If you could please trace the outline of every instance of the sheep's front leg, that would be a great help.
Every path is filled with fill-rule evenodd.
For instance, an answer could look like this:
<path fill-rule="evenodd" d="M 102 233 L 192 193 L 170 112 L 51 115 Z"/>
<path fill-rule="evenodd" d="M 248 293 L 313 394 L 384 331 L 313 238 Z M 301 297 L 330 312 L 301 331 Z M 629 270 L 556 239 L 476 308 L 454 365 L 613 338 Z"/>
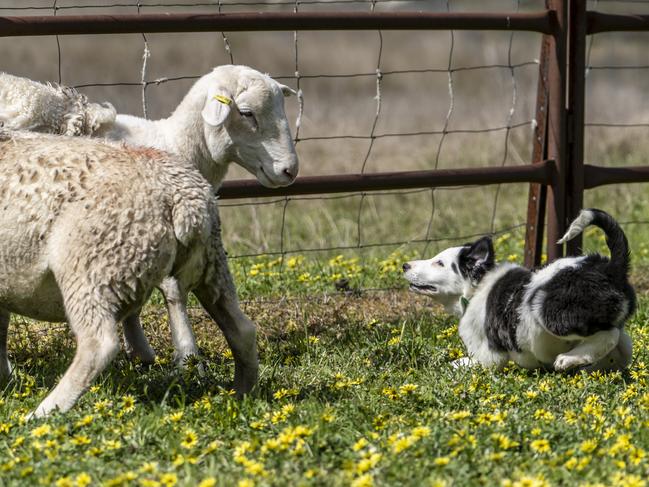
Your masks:
<path fill-rule="evenodd" d="M 8 359 L 7 346 L 8 327 L 10 314 L 4 310 L 0 310 L 0 383 L 6 382 L 10 377 L 12 369 L 11 365 Z"/>
<path fill-rule="evenodd" d="M 79 305 L 76 313 L 68 313 L 71 328 L 76 336 L 77 348 L 73 361 L 57 385 L 29 417 L 43 417 L 57 409 L 64 412 L 70 409 L 95 378 L 110 362 L 116 354 L 120 347 L 119 337 L 117 331 L 117 321 L 109 313 L 94 309 L 83 309 L 85 306 Z"/>
<path fill-rule="evenodd" d="M 224 289 L 220 289 L 219 296 L 215 296 L 215 287 L 204 285 L 193 291 L 197 298 L 208 313 L 216 322 L 224 334 L 227 342 L 233 353 L 235 364 L 234 388 L 239 397 L 249 392 L 257 382 L 259 365 L 258 360 L 256 337 L 256 326 L 243 312 L 240 308 L 234 287 L 229 279 Z"/>
<path fill-rule="evenodd" d="M 152 364 L 155 360 L 155 352 L 150 345 L 144 333 L 138 314 L 136 313 L 124 319 L 123 326 L 126 352 L 128 356 L 132 358 L 136 357 L 140 359 L 143 364 Z"/>
<path fill-rule="evenodd" d="M 618 345 L 620 336 L 620 330 L 616 328 L 608 330 L 600 331 L 583 339 L 584 340 L 569 351 L 558 355 L 554 362 L 554 367 L 558 372 L 585 365 L 594 364 L 602 359 L 607 355 Z"/>
<path fill-rule="evenodd" d="M 175 352 L 175 358 L 180 367 L 184 367 L 187 363 L 188 358 L 194 355 L 198 356 L 198 349 L 195 338 L 189 319 L 186 306 L 188 294 L 181 287 L 177 279 L 173 277 L 167 277 L 162 282 L 159 287 L 164 297 L 169 315 L 169 321 Z M 203 370 L 199 368 L 199 374 Z"/>

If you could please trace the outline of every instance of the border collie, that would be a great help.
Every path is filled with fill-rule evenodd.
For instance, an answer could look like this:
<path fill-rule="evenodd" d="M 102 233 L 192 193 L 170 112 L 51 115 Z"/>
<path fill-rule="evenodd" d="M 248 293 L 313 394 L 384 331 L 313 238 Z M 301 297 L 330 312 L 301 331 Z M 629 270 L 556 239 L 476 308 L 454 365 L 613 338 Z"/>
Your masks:
<path fill-rule="evenodd" d="M 510 360 L 525 368 L 551 368 L 560 371 L 576 368 L 591 370 L 621 370 L 631 362 L 632 341 L 622 327 L 636 309 L 635 293 L 628 280 L 630 258 L 627 239 L 617 222 L 605 212 L 595 209 L 582 210 L 559 243 L 563 243 L 577 236 L 589 225 L 595 225 L 604 231 L 611 259 L 598 254 L 563 258 L 535 271 L 510 263 L 495 265 L 493 244 L 489 237 L 484 237 L 472 243 L 447 249 L 428 260 L 411 261 L 403 265 L 404 276 L 409 281 L 411 290 L 431 297 L 445 306 L 446 310 L 460 316 L 459 333 L 467 349 L 468 357 L 459 361 L 455 365 L 479 364 L 484 366 L 501 368 Z"/>

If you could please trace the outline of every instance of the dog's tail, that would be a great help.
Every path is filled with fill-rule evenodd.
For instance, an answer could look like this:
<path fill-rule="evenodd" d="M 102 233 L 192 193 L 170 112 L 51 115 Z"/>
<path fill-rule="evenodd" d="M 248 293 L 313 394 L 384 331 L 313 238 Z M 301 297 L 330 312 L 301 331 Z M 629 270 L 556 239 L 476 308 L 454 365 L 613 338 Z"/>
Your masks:
<path fill-rule="evenodd" d="M 579 215 L 572 223 L 565 235 L 557 242 L 562 244 L 580 234 L 584 229 L 590 225 L 594 225 L 602 229 L 606 236 L 606 241 L 611 254 L 611 258 L 609 266 L 610 274 L 616 277 L 627 278 L 630 264 L 630 256 L 627 238 L 622 229 L 615 219 L 605 212 L 600 210 L 591 208 L 582 210 Z"/>

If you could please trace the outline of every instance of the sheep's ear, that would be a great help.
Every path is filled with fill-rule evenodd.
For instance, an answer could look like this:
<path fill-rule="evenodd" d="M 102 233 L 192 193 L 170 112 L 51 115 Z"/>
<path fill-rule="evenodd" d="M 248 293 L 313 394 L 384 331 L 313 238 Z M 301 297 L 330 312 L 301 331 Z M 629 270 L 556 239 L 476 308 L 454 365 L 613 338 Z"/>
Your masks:
<path fill-rule="evenodd" d="M 222 90 L 210 90 L 204 107 L 201 113 L 203 120 L 208 124 L 212 126 L 219 126 L 223 124 L 227 118 L 234 102 L 229 94 Z"/>
<path fill-rule="evenodd" d="M 297 92 L 288 86 L 278 83 L 278 85 L 280 88 L 284 96 L 287 97 L 294 95 L 297 95 Z"/>

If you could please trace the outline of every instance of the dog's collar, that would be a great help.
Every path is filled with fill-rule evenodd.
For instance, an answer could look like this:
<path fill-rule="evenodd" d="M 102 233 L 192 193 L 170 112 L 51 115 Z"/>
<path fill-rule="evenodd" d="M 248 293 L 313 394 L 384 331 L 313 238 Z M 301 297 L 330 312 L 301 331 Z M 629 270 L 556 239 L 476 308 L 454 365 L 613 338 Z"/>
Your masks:
<path fill-rule="evenodd" d="M 465 313 L 470 301 L 470 299 L 462 295 L 459 299 L 459 303 L 461 312 L 462 317 Z"/>

